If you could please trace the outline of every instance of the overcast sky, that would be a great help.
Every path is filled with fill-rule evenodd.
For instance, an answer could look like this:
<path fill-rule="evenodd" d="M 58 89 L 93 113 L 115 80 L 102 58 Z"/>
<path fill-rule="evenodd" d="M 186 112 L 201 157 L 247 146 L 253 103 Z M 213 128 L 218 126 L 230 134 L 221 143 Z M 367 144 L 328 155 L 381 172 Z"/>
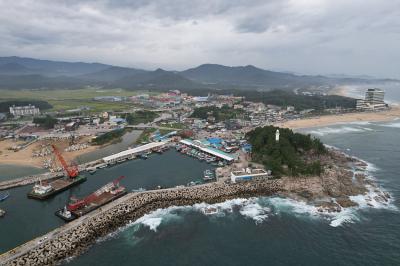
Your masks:
<path fill-rule="evenodd" d="M 0 0 L 0 56 L 14 55 L 38 58 L 59 60 L 96 62 L 150 69 L 161 68 L 179 70 L 205 63 L 216 63 L 228 65 L 254 65 L 265 69 L 290 71 L 308 74 L 363 74 L 384 77 L 400 77 L 400 0 L 232 0 L 213 1 L 209 0 L 162 0 L 154 1 L 136 0 L 82 1 L 68 0 L 61 1 L 49 0 Z"/>

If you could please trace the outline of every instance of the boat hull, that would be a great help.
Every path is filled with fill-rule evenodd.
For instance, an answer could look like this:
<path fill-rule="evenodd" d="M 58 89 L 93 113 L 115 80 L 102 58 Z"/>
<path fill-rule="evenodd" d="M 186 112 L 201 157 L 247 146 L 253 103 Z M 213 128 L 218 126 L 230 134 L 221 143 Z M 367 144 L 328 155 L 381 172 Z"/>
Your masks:
<path fill-rule="evenodd" d="M 127 191 L 123 191 L 105 200 L 98 204 L 91 204 L 90 206 L 86 206 L 77 210 L 73 211 L 71 211 L 71 217 L 69 218 L 62 215 L 63 208 L 60 209 L 55 212 L 55 215 L 67 222 L 69 222 L 87 214 L 121 197 L 127 194 Z"/>
<path fill-rule="evenodd" d="M 78 218 L 78 217 L 71 213 L 71 217 L 67 217 L 63 215 L 62 214 L 64 210 L 64 208 L 60 208 L 62 209 L 57 210 L 55 213 L 56 216 L 62 219 L 66 222 L 69 222 L 74 220 Z"/>
<path fill-rule="evenodd" d="M 86 181 L 86 177 L 81 175 L 81 176 L 76 177 L 73 181 L 66 182 L 63 184 L 59 185 L 51 191 L 47 193 L 42 194 L 38 194 L 33 191 L 33 190 L 27 194 L 28 198 L 40 200 L 45 200 L 70 188 Z M 56 182 L 58 180 L 51 182 L 50 185 Z"/>

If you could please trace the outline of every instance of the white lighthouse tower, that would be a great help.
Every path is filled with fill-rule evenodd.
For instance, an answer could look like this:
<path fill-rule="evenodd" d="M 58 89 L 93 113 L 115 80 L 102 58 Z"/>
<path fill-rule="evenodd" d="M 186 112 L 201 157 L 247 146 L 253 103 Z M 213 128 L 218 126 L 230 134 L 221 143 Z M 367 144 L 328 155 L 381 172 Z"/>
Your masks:
<path fill-rule="evenodd" d="M 279 134 L 279 129 L 277 129 L 276 132 L 275 136 L 276 134 L 276 142 L 279 142 L 280 132 Z"/>

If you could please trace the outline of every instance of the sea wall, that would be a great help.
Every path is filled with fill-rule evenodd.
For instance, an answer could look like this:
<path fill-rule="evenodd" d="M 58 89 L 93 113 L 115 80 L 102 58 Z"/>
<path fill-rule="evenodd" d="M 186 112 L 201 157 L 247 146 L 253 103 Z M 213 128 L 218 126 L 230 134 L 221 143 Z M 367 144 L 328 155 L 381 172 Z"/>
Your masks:
<path fill-rule="evenodd" d="M 265 181 L 250 182 L 235 184 L 214 183 L 190 187 L 166 189 L 137 193 L 130 193 L 117 201 L 112 203 L 110 208 L 105 208 L 101 211 L 97 211 L 94 215 L 90 214 L 73 222 L 75 225 L 68 224 L 63 227 L 56 229 L 58 233 L 40 245 L 33 245 L 30 249 L 26 246 L 23 252 L 14 250 L 12 254 L 3 254 L 0 259 L 12 258 L 12 260 L 4 261 L 5 265 L 54 265 L 69 257 L 79 255 L 87 249 L 95 242 L 95 240 L 112 232 L 124 225 L 139 218 L 145 214 L 157 209 L 173 206 L 191 205 L 202 202 L 213 203 L 221 202 L 229 199 L 241 197 L 249 197 L 274 194 L 278 192 L 283 188 L 280 180 L 263 180 Z"/>

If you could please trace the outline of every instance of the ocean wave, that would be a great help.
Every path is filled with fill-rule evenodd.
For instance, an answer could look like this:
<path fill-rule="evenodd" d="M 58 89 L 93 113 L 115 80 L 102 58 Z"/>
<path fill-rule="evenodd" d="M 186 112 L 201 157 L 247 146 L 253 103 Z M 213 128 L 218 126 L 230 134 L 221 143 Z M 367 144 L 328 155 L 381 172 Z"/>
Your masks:
<path fill-rule="evenodd" d="M 376 165 L 372 163 L 362 159 L 356 156 L 353 156 L 351 157 L 357 160 L 362 162 L 367 165 L 365 168 L 366 174 L 368 174 L 372 172 L 375 172 L 381 169 L 376 166 Z M 372 180 L 372 176 L 368 176 L 371 178 Z"/>
<path fill-rule="evenodd" d="M 395 210 L 396 208 L 392 203 L 392 199 L 386 202 L 383 197 L 385 193 L 373 187 L 369 187 L 369 192 L 364 195 L 360 195 L 349 197 L 353 201 L 360 205 L 356 207 L 344 208 L 339 212 L 331 212 L 319 208 L 303 201 L 298 201 L 290 198 L 274 197 L 264 197 L 245 199 L 240 198 L 226 201 L 221 203 L 213 204 L 202 203 L 191 206 L 176 207 L 176 206 L 165 209 L 160 209 L 144 216 L 133 223 L 136 224 L 141 224 L 148 227 L 152 230 L 156 232 L 159 225 L 165 222 L 171 222 L 171 212 L 178 209 L 203 213 L 204 208 L 214 208 L 219 210 L 213 214 L 203 214 L 210 217 L 224 217 L 231 214 L 236 213 L 245 218 L 254 220 L 256 225 L 266 222 L 271 217 L 283 214 L 293 215 L 298 218 L 322 219 L 327 221 L 331 227 L 337 227 L 347 223 L 353 223 L 359 221 L 359 210 L 368 208 L 383 209 L 388 209 Z"/>
<path fill-rule="evenodd" d="M 158 209 L 149 213 L 150 214 L 146 214 L 138 219 L 131 224 L 134 225 L 142 225 L 147 227 L 151 230 L 155 232 L 157 232 L 157 228 L 162 224 L 162 222 L 172 221 L 176 221 L 182 219 L 180 215 L 176 211 L 188 209 L 191 207 L 189 206 L 172 206 L 164 209 Z"/>
<path fill-rule="evenodd" d="M 385 124 L 381 124 L 381 126 L 395 128 L 400 128 L 400 122 L 395 122 L 393 123 Z"/>
<path fill-rule="evenodd" d="M 359 125 L 370 125 L 373 123 L 369 121 L 355 121 L 351 122 L 344 122 L 339 124 L 344 124 Z"/>
<path fill-rule="evenodd" d="M 357 133 L 369 131 L 373 131 L 373 129 L 365 127 L 354 127 L 346 126 L 343 126 L 339 127 L 334 127 L 336 128 L 330 127 L 324 127 L 316 129 L 310 130 L 307 132 L 314 135 L 322 136 L 330 134 L 338 134 L 353 133 Z"/>

